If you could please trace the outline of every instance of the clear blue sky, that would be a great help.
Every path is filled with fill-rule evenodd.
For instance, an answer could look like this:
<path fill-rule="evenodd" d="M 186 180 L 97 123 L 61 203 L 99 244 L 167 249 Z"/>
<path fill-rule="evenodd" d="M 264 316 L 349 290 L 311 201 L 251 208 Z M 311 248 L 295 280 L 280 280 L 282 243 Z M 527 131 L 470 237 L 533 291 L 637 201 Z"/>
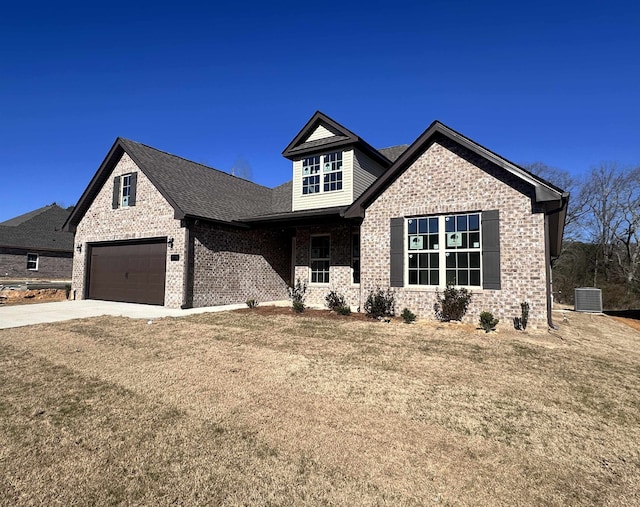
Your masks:
<path fill-rule="evenodd" d="M 518 164 L 539 161 L 580 175 L 601 161 L 613 160 L 625 165 L 640 165 L 640 8 L 635 1 L 488 1 L 298 2 L 99 2 L 11 2 L 3 6 L 0 22 L 0 221 L 53 202 L 74 205 L 118 135 L 227 171 L 240 156 L 251 164 L 254 181 L 271 187 L 290 179 L 291 165 L 280 153 L 315 111 L 321 110 L 378 148 L 412 142 L 435 118 Z"/>

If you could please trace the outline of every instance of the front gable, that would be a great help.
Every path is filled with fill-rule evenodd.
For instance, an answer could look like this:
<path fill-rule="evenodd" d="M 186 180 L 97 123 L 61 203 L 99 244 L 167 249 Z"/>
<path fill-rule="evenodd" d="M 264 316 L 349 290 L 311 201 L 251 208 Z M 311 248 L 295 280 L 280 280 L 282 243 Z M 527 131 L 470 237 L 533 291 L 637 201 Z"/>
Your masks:
<path fill-rule="evenodd" d="M 470 188 L 489 177 L 485 197 L 473 192 L 480 200 L 494 198 L 499 189 L 510 187 L 528 202 L 531 211 L 548 214 L 550 218 L 551 253 L 556 256 L 560 251 L 567 204 L 569 195 L 561 190 L 435 120 L 380 178 L 355 200 L 345 212 L 345 218 L 362 218 L 371 205 L 384 196 L 390 186 L 395 184 L 409 168 L 414 167 L 419 160 L 426 157 L 432 161 L 433 146 L 445 148 L 444 160 L 435 160 L 424 168 L 420 177 L 428 181 L 432 179 L 440 180 L 443 175 L 451 180 L 449 185 L 443 184 L 442 188 L 447 191 L 440 198 L 446 201 L 456 201 L 456 192 L 466 192 L 468 182 L 472 182 Z M 466 171 L 467 175 L 460 174 L 457 181 L 451 178 L 451 170 L 448 159 L 452 155 L 471 162 Z M 434 196 L 423 196 L 430 202 L 434 202 Z M 478 204 L 475 208 L 482 209 Z"/>
<path fill-rule="evenodd" d="M 172 211 L 175 219 L 179 213 L 179 209 L 162 188 L 153 181 L 149 174 L 144 173 L 142 165 L 130 152 L 128 141 L 118 137 L 115 142 L 85 190 L 71 214 L 64 225 L 64 229 L 75 233 L 78 226 L 90 209 L 94 211 L 98 208 L 101 213 L 108 211 L 102 209 L 103 205 L 108 202 L 108 207 L 112 212 L 125 208 L 131 208 L 140 205 L 140 195 L 144 204 L 147 193 L 159 194 L 162 200 Z M 144 180 L 141 188 L 140 174 L 144 174 Z M 95 204 L 97 198 L 101 199 Z"/>
<path fill-rule="evenodd" d="M 76 226 L 76 230 L 81 235 L 89 235 L 106 240 L 121 239 L 123 235 L 129 237 L 135 237 L 137 232 L 144 230 L 148 234 L 155 236 L 166 236 L 167 223 L 175 221 L 174 209 L 141 168 L 127 153 L 123 152 L 111 170 L 104 175 L 104 184 L 96 191 L 83 216 Z M 128 202 L 122 201 L 123 185 L 125 181 L 129 184 Z"/>
<path fill-rule="evenodd" d="M 292 195 L 292 211 L 328 208 L 338 206 L 348 206 L 392 164 L 387 158 L 352 132 L 322 113 L 317 111 L 285 149 L 282 154 L 293 162 Z"/>

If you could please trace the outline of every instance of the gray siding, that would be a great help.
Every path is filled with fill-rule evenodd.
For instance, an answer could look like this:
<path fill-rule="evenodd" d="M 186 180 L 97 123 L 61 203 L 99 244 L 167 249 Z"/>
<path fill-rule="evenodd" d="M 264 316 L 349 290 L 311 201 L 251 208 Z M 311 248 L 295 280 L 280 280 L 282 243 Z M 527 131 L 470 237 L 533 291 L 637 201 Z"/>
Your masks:
<path fill-rule="evenodd" d="M 355 200 L 385 171 L 382 167 L 358 150 L 354 150 L 353 163 L 353 200 Z"/>

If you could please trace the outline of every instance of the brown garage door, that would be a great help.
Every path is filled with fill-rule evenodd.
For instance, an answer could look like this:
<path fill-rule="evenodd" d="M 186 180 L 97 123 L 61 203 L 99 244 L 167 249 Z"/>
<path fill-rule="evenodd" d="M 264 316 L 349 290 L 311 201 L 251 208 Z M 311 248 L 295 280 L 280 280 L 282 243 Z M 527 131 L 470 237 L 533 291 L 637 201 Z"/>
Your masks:
<path fill-rule="evenodd" d="M 93 299 L 162 305 L 164 304 L 166 259 L 166 240 L 142 243 L 125 243 L 105 245 L 95 245 L 91 246 L 88 286 L 88 298 Z"/>

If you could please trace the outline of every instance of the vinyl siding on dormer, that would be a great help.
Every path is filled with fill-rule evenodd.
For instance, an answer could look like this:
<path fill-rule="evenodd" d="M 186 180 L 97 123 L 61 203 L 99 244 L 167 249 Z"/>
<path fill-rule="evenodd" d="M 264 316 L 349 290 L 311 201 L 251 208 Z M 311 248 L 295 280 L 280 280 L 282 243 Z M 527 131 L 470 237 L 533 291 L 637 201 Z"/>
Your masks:
<path fill-rule="evenodd" d="M 308 142 L 316 140 L 335 136 L 336 134 L 322 125 L 319 125 L 315 130 L 308 138 L 303 141 Z"/>
<path fill-rule="evenodd" d="M 343 158 L 342 170 L 343 186 L 340 191 L 323 192 L 323 175 L 321 171 L 320 176 L 320 182 L 321 192 L 313 194 L 302 195 L 302 160 L 293 161 L 292 209 L 293 211 L 350 205 L 353 201 L 353 150 L 347 150 L 342 152 Z"/>
<path fill-rule="evenodd" d="M 375 180 L 383 174 L 384 169 L 370 158 L 358 150 L 354 150 L 355 152 L 353 158 L 353 200 L 357 199 Z"/>

